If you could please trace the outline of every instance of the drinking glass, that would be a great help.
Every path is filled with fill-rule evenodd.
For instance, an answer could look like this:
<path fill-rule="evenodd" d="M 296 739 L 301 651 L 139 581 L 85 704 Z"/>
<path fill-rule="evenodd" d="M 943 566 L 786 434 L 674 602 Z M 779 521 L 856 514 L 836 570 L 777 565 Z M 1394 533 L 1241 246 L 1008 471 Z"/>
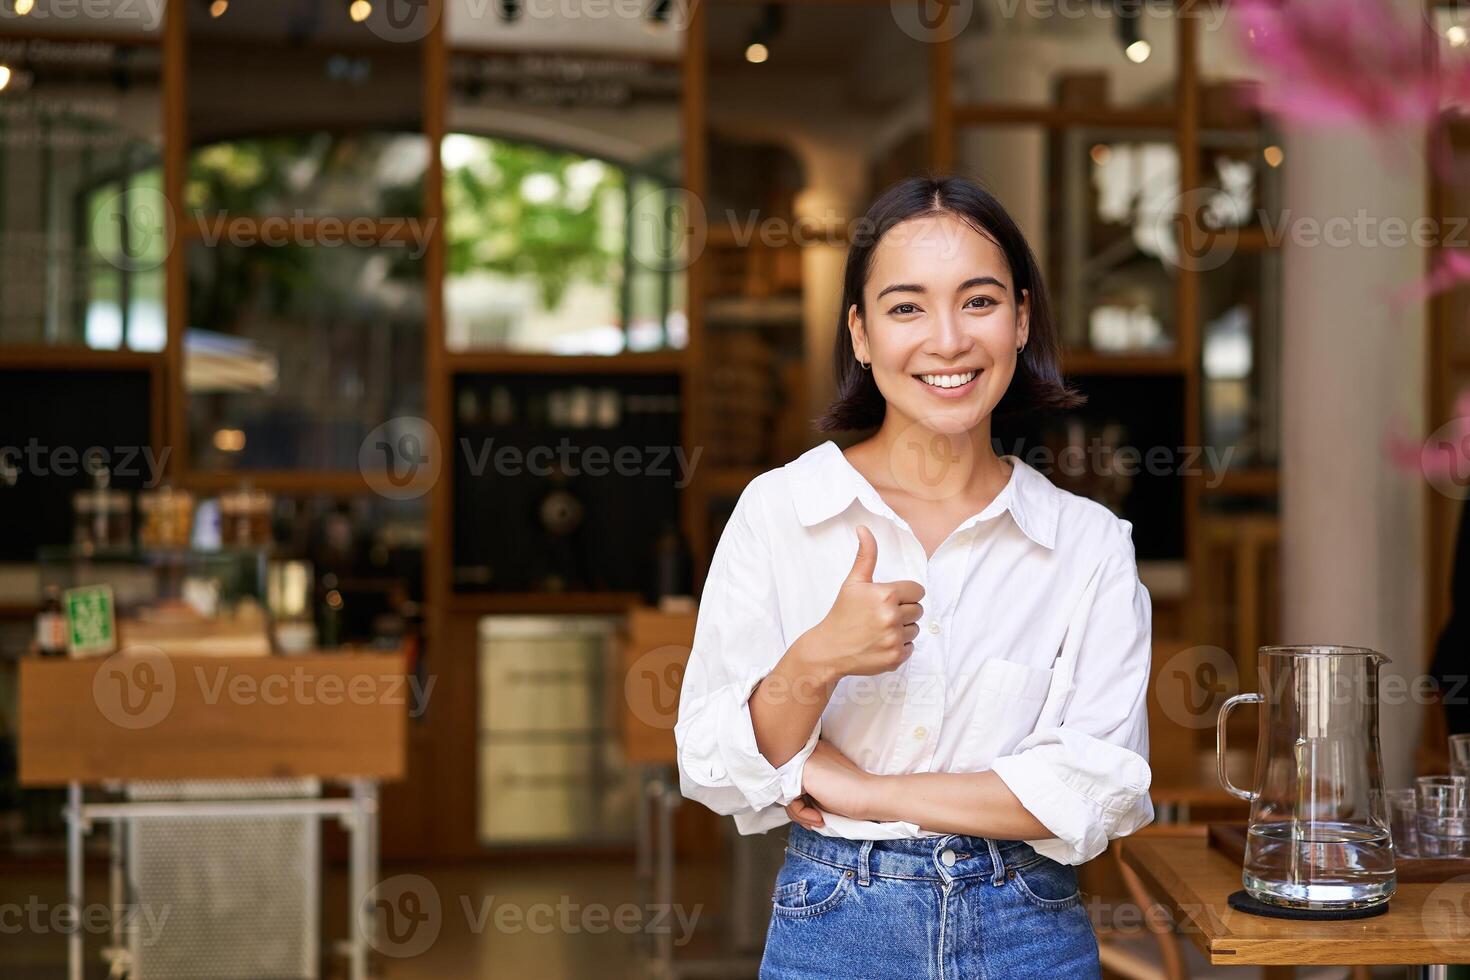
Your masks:
<path fill-rule="evenodd" d="M 1438 814 L 1451 810 L 1459 810 L 1467 807 L 1467 777 L 1451 775 L 1429 775 L 1416 778 L 1420 810 Z"/>
<path fill-rule="evenodd" d="M 1470 856 L 1470 809 L 1460 808 L 1434 812 L 1420 811 L 1418 823 L 1418 833 L 1422 857 L 1455 858 Z"/>
<path fill-rule="evenodd" d="M 1389 789 L 1383 792 L 1384 810 L 1389 815 L 1391 836 L 1396 854 L 1403 857 L 1414 857 L 1418 855 L 1418 835 L 1417 830 L 1418 806 L 1417 791 L 1412 788 Z"/>
<path fill-rule="evenodd" d="M 1457 734 L 1449 738 L 1449 749 L 1451 773 L 1463 777 L 1470 777 L 1470 734 Z"/>

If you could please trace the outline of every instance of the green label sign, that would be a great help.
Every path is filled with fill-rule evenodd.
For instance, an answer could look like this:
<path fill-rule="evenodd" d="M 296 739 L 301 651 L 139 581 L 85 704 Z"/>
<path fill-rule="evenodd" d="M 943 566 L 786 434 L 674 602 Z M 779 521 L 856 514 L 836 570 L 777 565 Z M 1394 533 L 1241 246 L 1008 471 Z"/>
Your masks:
<path fill-rule="evenodd" d="M 72 589 L 64 592 L 64 605 L 67 624 L 68 648 L 71 655 L 85 655 L 111 653 L 116 649 L 116 630 L 113 593 L 110 586 L 102 585 Z"/>

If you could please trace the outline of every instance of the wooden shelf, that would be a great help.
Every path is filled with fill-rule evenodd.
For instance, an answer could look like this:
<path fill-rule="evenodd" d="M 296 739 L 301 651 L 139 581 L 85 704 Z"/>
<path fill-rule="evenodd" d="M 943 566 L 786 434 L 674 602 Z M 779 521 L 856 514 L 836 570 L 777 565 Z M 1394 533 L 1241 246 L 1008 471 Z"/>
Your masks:
<path fill-rule="evenodd" d="M 1279 471 L 1273 468 L 1257 468 L 1245 470 L 1227 470 L 1222 476 L 1218 485 L 1201 484 L 1201 493 L 1210 496 L 1244 496 L 1275 497 L 1279 494 L 1280 484 Z"/>
<path fill-rule="evenodd" d="M 174 483 L 183 488 L 205 492 L 231 490 L 244 486 L 279 493 L 323 493 L 353 495 L 369 493 L 370 489 L 361 473 L 354 471 L 189 471 L 176 476 Z"/>
<path fill-rule="evenodd" d="M 621 614 L 643 603 L 643 597 L 637 593 L 618 592 L 533 593 L 451 592 L 446 605 L 451 613 L 504 614 L 524 614 L 591 613 Z"/>
<path fill-rule="evenodd" d="M 604 355 L 560 355 L 552 354 L 484 351 L 446 352 L 445 360 L 449 374 L 661 374 L 682 373 L 690 361 L 684 350 Z"/>
<path fill-rule="evenodd" d="M 1042 105 L 972 103 L 954 105 L 951 112 L 955 126 L 1011 126 L 1032 125 L 1053 128 L 1078 127 L 1104 127 L 1171 128 L 1177 124 L 1179 113 L 1172 107 L 1142 107 L 1072 108 Z"/>
<path fill-rule="evenodd" d="M 1071 350 L 1063 353 L 1063 372 L 1065 376 L 1084 375 L 1150 375 L 1187 374 L 1187 366 L 1178 351 L 1156 354 L 1128 353 L 1113 354 L 1087 350 Z"/>
<path fill-rule="evenodd" d="M 0 369 L 47 370 L 154 370 L 163 368 L 165 355 L 161 352 L 148 352 L 128 350 L 102 350 L 76 345 L 26 344 L 0 344 Z"/>

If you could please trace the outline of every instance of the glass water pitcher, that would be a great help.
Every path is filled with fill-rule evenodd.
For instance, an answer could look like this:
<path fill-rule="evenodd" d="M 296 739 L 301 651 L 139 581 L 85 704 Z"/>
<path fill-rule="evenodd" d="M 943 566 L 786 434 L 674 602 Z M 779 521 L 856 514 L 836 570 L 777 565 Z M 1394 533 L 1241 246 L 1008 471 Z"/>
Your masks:
<path fill-rule="evenodd" d="M 1369 906 L 1389 900 L 1396 886 L 1394 856 L 1382 791 L 1382 765 L 1378 729 L 1378 671 L 1390 659 L 1371 649 L 1335 646 L 1273 646 L 1259 648 L 1260 692 L 1235 695 L 1222 704 L 1217 722 L 1217 773 L 1226 791 L 1251 803 L 1243 875 L 1245 890 L 1259 901 L 1296 908 L 1335 909 Z M 1254 789 L 1244 790 L 1231 783 L 1226 772 L 1226 726 L 1230 710 L 1242 703 L 1260 703 Z"/>

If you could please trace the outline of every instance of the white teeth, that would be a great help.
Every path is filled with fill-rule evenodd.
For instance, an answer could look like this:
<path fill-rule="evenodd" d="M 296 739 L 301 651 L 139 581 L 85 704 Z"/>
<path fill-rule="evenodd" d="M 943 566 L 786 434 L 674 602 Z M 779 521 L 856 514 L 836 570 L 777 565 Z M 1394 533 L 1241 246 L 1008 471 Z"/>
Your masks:
<path fill-rule="evenodd" d="M 977 372 L 971 371 L 963 374 L 927 374 L 919 375 L 920 380 L 927 384 L 937 387 L 946 388 L 957 387 L 967 383 L 975 377 Z"/>

